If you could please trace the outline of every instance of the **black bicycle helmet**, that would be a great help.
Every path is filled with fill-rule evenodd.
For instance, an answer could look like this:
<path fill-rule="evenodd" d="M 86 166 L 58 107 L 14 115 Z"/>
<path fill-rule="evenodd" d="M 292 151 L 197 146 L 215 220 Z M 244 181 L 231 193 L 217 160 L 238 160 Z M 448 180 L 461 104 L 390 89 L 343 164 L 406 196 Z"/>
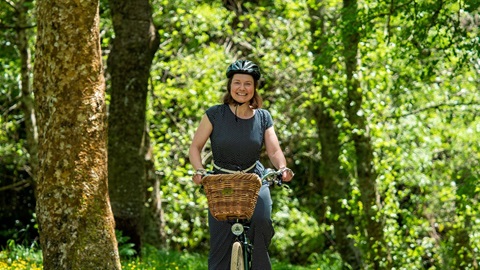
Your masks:
<path fill-rule="evenodd" d="M 248 60 L 237 60 L 228 67 L 226 73 L 227 78 L 231 78 L 235 74 L 248 74 L 252 76 L 255 80 L 259 80 L 261 76 L 260 69 L 256 64 Z"/>

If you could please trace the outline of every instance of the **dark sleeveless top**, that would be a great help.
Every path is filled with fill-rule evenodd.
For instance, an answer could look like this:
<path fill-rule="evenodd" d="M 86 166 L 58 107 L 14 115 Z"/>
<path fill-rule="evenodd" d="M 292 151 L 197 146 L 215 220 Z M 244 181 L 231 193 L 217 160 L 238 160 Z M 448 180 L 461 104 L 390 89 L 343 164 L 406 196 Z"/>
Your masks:
<path fill-rule="evenodd" d="M 212 124 L 213 128 L 210 138 L 214 162 L 219 167 L 230 170 L 244 170 L 257 163 L 256 168 L 250 171 L 261 175 L 263 172 L 263 166 L 258 162 L 264 142 L 265 130 L 273 126 L 273 121 L 269 111 L 262 109 L 256 109 L 253 117 L 248 119 L 237 118 L 226 103 L 210 107 L 206 112 L 206 114 Z"/>

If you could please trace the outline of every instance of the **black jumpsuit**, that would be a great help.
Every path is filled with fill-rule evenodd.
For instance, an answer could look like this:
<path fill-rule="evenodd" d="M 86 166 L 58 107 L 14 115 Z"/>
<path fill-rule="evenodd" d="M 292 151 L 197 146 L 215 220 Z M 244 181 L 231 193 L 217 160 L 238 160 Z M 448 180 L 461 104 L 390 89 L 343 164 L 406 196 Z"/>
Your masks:
<path fill-rule="evenodd" d="M 226 103 L 209 108 L 206 113 L 213 126 L 213 130 L 210 139 L 215 164 L 224 169 L 237 171 L 246 169 L 255 164 L 254 168 L 247 172 L 263 175 L 264 166 L 258 161 L 263 146 L 265 130 L 273 126 L 272 118 L 269 112 L 263 109 L 256 109 L 253 117 L 248 119 L 237 118 Z M 252 269 L 267 270 L 272 269 L 268 253 L 268 247 L 274 234 L 271 217 L 272 202 L 268 185 L 263 185 L 260 190 L 257 203 L 252 217 L 248 236 L 253 243 Z M 230 229 L 231 225 L 227 222 L 218 221 L 209 213 L 210 246 L 209 263 L 209 270 L 222 270 L 229 269 L 230 263 L 231 247 L 235 238 Z M 226 173 L 217 169 L 214 173 Z"/>

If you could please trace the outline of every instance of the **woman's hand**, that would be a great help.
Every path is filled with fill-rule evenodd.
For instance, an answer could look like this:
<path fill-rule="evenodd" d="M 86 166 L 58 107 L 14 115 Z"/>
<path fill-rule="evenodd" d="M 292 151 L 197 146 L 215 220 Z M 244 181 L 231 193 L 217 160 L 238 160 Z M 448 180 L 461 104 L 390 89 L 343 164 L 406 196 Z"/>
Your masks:
<path fill-rule="evenodd" d="M 203 169 L 197 169 L 194 174 L 192 178 L 193 182 L 196 184 L 200 185 L 202 183 L 202 179 L 207 173 L 207 171 L 206 170 L 202 168 Z"/>
<path fill-rule="evenodd" d="M 192 178 L 193 182 L 198 185 L 200 185 L 202 182 L 202 175 L 200 174 L 194 174 Z"/>
<path fill-rule="evenodd" d="M 292 179 L 294 175 L 293 171 L 290 169 L 286 167 L 282 168 L 281 167 L 282 173 L 282 181 L 286 182 L 290 182 Z"/>

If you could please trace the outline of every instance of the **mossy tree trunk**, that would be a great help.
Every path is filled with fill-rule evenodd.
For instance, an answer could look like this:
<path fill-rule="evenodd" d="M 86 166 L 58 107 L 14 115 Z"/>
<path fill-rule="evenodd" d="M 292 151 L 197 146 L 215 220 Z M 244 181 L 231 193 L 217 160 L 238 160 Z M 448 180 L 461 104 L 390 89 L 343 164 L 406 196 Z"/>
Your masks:
<path fill-rule="evenodd" d="M 36 191 L 37 201 L 36 211 L 38 219 L 44 269 L 121 269 L 114 229 L 114 221 L 109 202 L 107 181 L 106 116 L 105 91 L 100 45 L 99 30 L 98 0 L 72 1 L 41 0 L 37 2 L 38 25 L 34 74 L 34 85 L 39 133 L 39 166 Z"/>
<path fill-rule="evenodd" d="M 108 70 L 111 76 L 111 97 L 108 122 L 109 127 L 108 138 L 108 145 L 109 161 L 108 165 L 109 179 L 109 190 L 117 228 L 135 244 L 134 248 L 139 252 L 142 246 L 145 222 L 145 206 L 147 190 L 147 169 L 146 156 L 149 150 L 146 125 L 146 105 L 151 64 L 159 45 L 159 37 L 152 20 L 152 10 L 148 0 L 123 1 L 119 0 L 109 0 L 115 36 L 112 45 L 112 49 L 108 59 Z"/>

